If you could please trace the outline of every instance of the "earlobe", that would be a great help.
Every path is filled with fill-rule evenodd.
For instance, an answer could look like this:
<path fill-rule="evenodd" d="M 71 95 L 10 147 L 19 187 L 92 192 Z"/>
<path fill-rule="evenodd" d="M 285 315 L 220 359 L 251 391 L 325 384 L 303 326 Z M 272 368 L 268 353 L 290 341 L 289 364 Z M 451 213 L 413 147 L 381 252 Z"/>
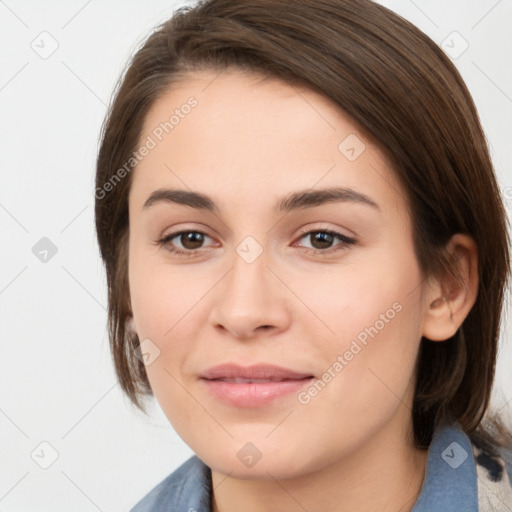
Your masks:
<path fill-rule="evenodd" d="M 444 341 L 454 336 L 475 303 L 478 291 L 478 257 L 476 244 L 470 236 L 460 233 L 453 236 L 448 244 L 447 249 L 452 256 L 459 272 L 459 280 L 452 275 L 430 281 L 426 297 L 422 336 L 433 341 Z"/>
<path fill-rule="evenodd" d="M 133 316 L 131 315 L 127 317 L 125 324 L 125 329 L 127 333 L 132 335 L 137 333 L 136 332 L 135 325 Z"/>

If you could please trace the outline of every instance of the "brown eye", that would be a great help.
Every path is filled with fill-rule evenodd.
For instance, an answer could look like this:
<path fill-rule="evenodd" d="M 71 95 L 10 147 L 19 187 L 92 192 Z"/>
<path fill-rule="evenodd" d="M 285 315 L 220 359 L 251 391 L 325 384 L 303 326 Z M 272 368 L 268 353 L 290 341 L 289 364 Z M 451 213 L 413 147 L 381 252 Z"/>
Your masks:
<path fill-rule="evenodd" d="M 200 248 L 200 247 L 204 240 L 204 234 L 199 232 L 195 232 L 189 231 L 191 232 L 184 232 L 179 235 L 179 240 L 182 244 L 184 248 L 190 250 L 194 250 Z"/>
<path fill-rule="evenodd" d="M 205 238 L 211 238 L 201 231 L 191 231 L 183 231 L 170 234 L 158 241 L 160 245 L 168 247 L 169 252 L 180 255 L 189 256 L 193 255 L 202 248 Z"/>
<path fill-rule="evenodd" d="M 311 231 L 301 236 L 301 239 L 309 239 L 311 244 L 310 250 L 314 252 L 326 254 L 347 248 L 347 246 L 356 243 L 355 239 L 346 236 L 339 232 L 328 230 L 317 230 L 315 231 Z M 333 244 L 337 240 L 340 242 L 333 246 Z"/>
<path fill-rule="evenodd" d="M 313 247 L 316 249 L 325 249 L 330 247 L 333 242 L 335 238 L 334 236 L 328 233 L 322 232 L 317 232 L 310 235 Z"/>

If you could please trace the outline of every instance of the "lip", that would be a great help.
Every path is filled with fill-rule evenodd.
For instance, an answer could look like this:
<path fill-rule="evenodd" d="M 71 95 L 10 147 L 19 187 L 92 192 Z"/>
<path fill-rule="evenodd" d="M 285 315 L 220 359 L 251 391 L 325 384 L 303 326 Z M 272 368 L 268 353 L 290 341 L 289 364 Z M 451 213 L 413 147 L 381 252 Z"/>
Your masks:
<path fill-rule="evenodd" d="M 244 378 L 245 379 L 267 379 L 275 381 L 290 379 L 302 379 L 306 377 L 312 377 L 311 373 L 300 373 L 287 368 L 274 365 L 261 363 L 248 366 L 242 366 L 235 363 L 224 363 L 210 368 L 201 374 L 201 378 L 208 379 Z"/>
<path fill-rule="evenodd" d="M 200 374 L 200 379 L 205 385 L 210 393 L 216 398 L 224 403 L 238 407 L 258 407 L 266 405 L 277 399 L 298 391 L 312 381 L 313 375 L 294 371 L 286 368 L 268 364 L 258 364 L 244 367 L 233 363 L 226 363 L 211 368 Z"/>

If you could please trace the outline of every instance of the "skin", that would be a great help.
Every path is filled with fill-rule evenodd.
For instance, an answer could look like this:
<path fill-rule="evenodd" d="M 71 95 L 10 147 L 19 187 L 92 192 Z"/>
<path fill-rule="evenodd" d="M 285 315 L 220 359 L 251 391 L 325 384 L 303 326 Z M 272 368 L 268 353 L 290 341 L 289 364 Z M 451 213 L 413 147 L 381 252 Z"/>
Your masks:
<path fill-rule="evenodd" d="M 246 511 L 411 511 L 424 479 L 427 452 L 413 447 L 411 418 L 415 366 L 421 335 L 440 342 L 453 335 L 475 302 L 477 285 L 475 244 L 469 237 L 455 234 L 448 247 L 459 257 L 465 288 L 450 279 L 423 278 L 414 253 L 411 222 L 404 194 L 385 156 L 370 137 L 327 97 L 277 81 L 230 71 L 219 74 L 205 71 L 190 76 L 155 102 L 145 120 L 141 142 L 192 95 L 199 102 L 134 169 L 129 198 L 129 284 L 134 327 L 140 340 L 149 339 L 159 353 L 146 368 L 153 392 L 176 432 L 212 470 L 214 512 Z M 317 395 L 304 405 L 294 392 L 260 408 L 239 408 L 219 402 L 200 381 L 199 373 L 224 361 L 247 365 L 265 361 L 321 378 L 357 336 L 397 303 L 402 307 Z M 272 211 L 277 200 L 293 191 L 345 186 L 371 197 L 379 209 L 355 202 L 332 202 L 283 214 Z M 158 188 L 177 188 L 205 193 L 219 202 L 218 214 L 164 201 L 143 209 L 148 196 Z M 355 134 L 365 145 L 364 151 L 352 162 L 337 147 L 349 134 Z M 335 230 L 357 241 L 349 246 L 334 237 L 328 246 L 317 244 L 309 231 Z M 250 264 L 235 251 L 248 235 L 255 239 L 263 252 Z M 195 245 L 179 236 L 160 246 L 158 239 L 181 230 L 206 232 L 203 242 Z M 262 456 L 251 468 L 243 464 L 236 453 L 250 441 Z M 200 247 L 191 258 L 169 253 L 171 244 L 184 251 Z"/>

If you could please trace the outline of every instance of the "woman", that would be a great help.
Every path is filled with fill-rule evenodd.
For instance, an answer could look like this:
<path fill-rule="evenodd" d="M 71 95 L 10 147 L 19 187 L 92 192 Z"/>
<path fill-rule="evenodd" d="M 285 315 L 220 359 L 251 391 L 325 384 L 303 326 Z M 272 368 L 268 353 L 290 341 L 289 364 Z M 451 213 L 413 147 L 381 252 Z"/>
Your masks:
<path fill-rule="evenodd" d="M 133 59 L 121 82 L 104 126 L 96 175 L 96 220 L 98 239 L 108 279 L 110 340 L 117 372 L 124 391 L 142 409 L 142 396 L 153 394 L 178 434 L 196 454 L 140 501 L 133 511 L 398 510 L 512 510 L 512 492 L 505 462 L 512 439 L 498 418 L 485 420 L 494 376 L 501 311 L 510 263 L 506 218 L 482 129 L 471 97 L 453 64 L 427 36 L 392 12 L 367 0 L 250 1 L 211 0 L 180 10 L 152 34 Z"/>

